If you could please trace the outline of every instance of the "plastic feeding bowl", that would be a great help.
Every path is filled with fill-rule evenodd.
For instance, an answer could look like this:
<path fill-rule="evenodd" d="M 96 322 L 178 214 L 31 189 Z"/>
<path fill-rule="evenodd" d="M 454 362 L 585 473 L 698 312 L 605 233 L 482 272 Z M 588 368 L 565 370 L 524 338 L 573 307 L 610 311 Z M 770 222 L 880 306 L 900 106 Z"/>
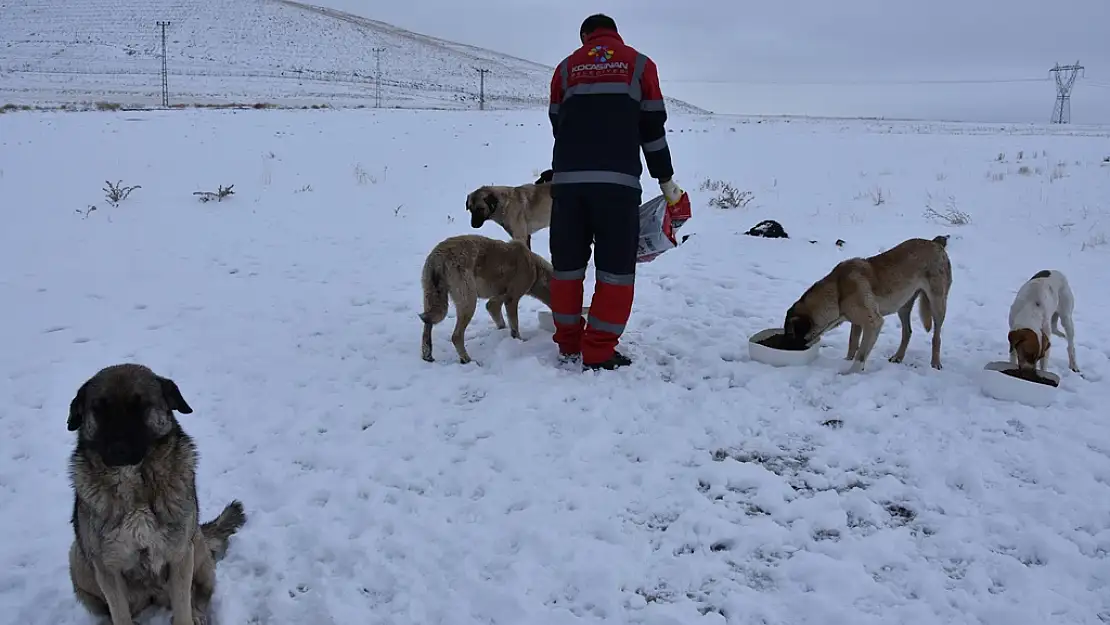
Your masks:
<path fill-rule="evenodd" d="M 981 386 L 985 394 L 998 400 L 1012 401 L 1035 406 L 1045 406 L 1051 403 L 1058 392 L 1059 376 L 1049 371 L 1036 371 L 1037 380 L 1017 373 L 1017 365 L 1006 361 L 988 362 L 981 373 Z"/>
<path fill-rule="evenodd" d="M 540 328 L 547 331 L 547 332 L 554 333 L 556 329 L 554 323 L 551 310 L 547 309 L 543 309 L 538 311 L 537 315 Z M 587 317 L 589 312 L 589 307 L 582 307 L 582 317 Z"/>
<path fill-rule="evenodd" d="M 781 346 L 785 338 L 783 328 L 776 327 L 763 330 L 756 333 L 749 337 L 748 346 L 751 359 L 758 362 L 774 366 L 802 366 L 812 363 L 818 356 L 819 346 L 816 341 L 801 349 L 787 349 Z"/>

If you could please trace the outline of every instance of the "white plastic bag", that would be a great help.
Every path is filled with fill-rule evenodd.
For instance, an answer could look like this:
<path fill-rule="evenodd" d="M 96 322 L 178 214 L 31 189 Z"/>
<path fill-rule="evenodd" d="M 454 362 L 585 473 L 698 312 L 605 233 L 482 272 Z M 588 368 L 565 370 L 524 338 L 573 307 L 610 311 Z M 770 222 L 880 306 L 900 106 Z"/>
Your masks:
<path fill-rule="evenodd" d="M 667 209 L 667 203 L 664 195 L 660 195 L 645 203 L 639 208 L 640 224 L 640 232 L 637 256 L 637 263 L 643 263 L 650 262 L 663 253 L 677 246 L 675 234 L 678 228 L 672 228 Z"/>

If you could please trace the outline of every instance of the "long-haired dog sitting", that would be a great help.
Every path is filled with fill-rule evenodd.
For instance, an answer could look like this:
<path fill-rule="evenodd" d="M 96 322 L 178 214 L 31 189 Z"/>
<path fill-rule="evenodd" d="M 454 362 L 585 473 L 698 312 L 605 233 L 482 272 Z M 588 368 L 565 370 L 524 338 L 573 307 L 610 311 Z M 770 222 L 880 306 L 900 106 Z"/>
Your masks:
<path fill-rule="evenodd" d="M 443 240 L 430 251 L 423 266 L 421 278 L 425 310 L 418 315 L 424 325 L 422 337 L 422 358 L 432 363 L 432 328 L 447 316 L 449 299 L 454 302 L 457 316 L 452 340 L 462 364 L 472 361 L 465 348 L 464 333 L 475 312 L 478 298 L 489 299 L 485 307 L 498 329 L 505 329 L 505 323 L 501 310 L 503 305 L 507 313 L 512 337 L 519 339 L 518 304 L 525 295 L 533 297 L 550 307 L 550 282 L 553 270 L 549 261 L 531 251 L 519 240 L 503 241 L 479 235 L 458 235 Z"/>
<path fill-rule="evenodd" d="M 183 430 L 172 412 L 192 413 L 175 382 L 137 364 L 118 364 L 102 369 L 82 385 L 70 403 L 67 429 L 77 432 L 77 442 L 69 463 L 74 496 L 72 523 L 75 536 L 69 554 L 69 572 L 76 597 L 91 613 L 110 618 L 111 625 L 131 625 L 133 617 L 151 604 L 171 609 L 173 625 L 207 624 L 209 607 L 216 583 L 216 563 L 226 551 L 230 537 L 247 521 L 241 502 L 233 500 L 211 521 L 200 524 L 195 480 L 197 452 L 193 441 Z"/>

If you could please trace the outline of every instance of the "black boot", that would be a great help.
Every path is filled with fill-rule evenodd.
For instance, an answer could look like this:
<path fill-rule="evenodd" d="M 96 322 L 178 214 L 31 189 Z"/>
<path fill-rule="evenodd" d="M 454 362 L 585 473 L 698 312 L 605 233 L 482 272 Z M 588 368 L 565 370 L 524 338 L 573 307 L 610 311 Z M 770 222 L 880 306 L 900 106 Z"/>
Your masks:
<path fill-rule="evenodd" d="M 591 370 L 595 371 L 602 370 L 612 370 L 632 364 L 632 360 L 618 351 L 614 351 L 613 355 L 607 360 L 601 363 L 587 364 L 583 364 L 583 370 Z"/>
<path fill-rule="evenodd" d="M 558 359 L 559 364 L 563 366 L 577 364 L 581 362 L 581 352 L 577 353 L 569 353 L 571 354 L 561 353 L 559 354 Z"/>

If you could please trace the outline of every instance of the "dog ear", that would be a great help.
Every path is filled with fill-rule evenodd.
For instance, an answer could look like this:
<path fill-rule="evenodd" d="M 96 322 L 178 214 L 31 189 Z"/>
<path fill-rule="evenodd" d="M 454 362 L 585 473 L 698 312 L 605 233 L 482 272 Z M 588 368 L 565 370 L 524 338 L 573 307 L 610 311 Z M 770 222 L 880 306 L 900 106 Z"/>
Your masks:
<path fill-rule="evenodd" d="M 74 431 L 80 428 L 83 422 L 83 415 L 88 381 L 79 388 L 71 402 L 69 408 L 69 414 L 67 422 L 67 431 Z"/>
<path fill-rule="evenodd" d="M 1007 338 L 1009 345 L 1011 351 L 1016 351 L 1018 346 L 1021 341 L 1021 335 L 1017 330 L 1013 330 L 1008 333 Z"/>
<path fill-rule="evenodd" d="M 538 185 L 543 184 L 550 183 L 553 177 L 553 169 L 547 169 L 541 173 L 539 177 L 534 184 Z"/>
<path fill-rule="evenodd" d="M 190 406 L 187 404 L 175 382 L 171 379 L 159 376 L 158 381 L 165 400 L 169 408 L 184 414 L 189 414 L 193 412 Z"/>
<path fill-rule="evenodd" d="M 489 208 L 491 212 L 495 212 L 498 208 L 499 202 L 497 195 L 493 193 L 487 193 L 484 199 L 485 203 Z"/>
<path fill-rule="evenodd" d="M 1043 358 L 1050 348 L 1051 346 L 1050 336 L 1042 331 L 1041 335 L 1041 339 L 1040 352 L 1037 359 Z"/>

